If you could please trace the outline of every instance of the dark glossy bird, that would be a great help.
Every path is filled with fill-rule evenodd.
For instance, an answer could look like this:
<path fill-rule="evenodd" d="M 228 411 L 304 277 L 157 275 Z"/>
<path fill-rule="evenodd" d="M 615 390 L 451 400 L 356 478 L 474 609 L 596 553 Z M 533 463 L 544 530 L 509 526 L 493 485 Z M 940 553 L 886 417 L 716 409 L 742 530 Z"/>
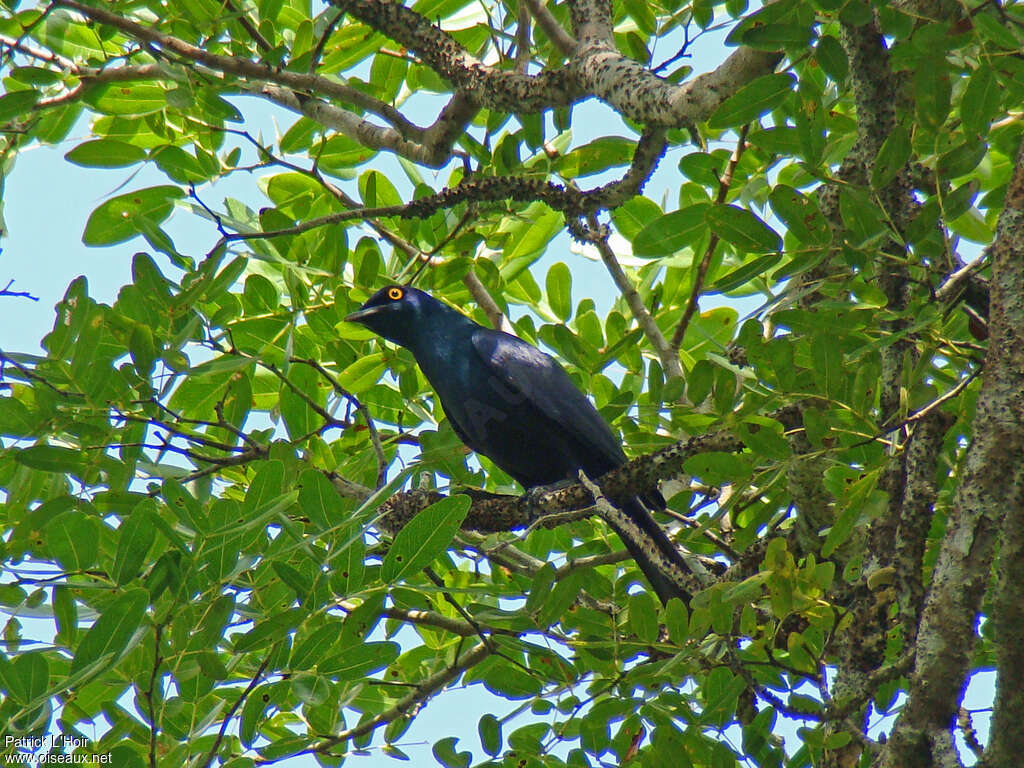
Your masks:
<path fill-rule="evenodd" d="M 426 293 L 412 287 L 392 285 L 379 290 L 359 310 L 346 317 L 347 321 L 360 323 L 381 336 L 408 349 L 434 389 L 456 434 L 469 448 L 486 456 L 527 489 L 577 478 L 580 469 L 592 480 L 624 464 L 627 460 L 619 439 L 555 359 L 515 336 L 484 327 Z M 653 548 L 676 567 L 688 572 L 686 562 L 645 506 L 662 507 L 665 500 L 655 491 L 618 503 L 620 508 L 642 531 L 643 541 L 636 541 L 612 524 L 663 603 L 675 595 L 688 602 L 689 596 L 654 563 L 647 551 Z"/>

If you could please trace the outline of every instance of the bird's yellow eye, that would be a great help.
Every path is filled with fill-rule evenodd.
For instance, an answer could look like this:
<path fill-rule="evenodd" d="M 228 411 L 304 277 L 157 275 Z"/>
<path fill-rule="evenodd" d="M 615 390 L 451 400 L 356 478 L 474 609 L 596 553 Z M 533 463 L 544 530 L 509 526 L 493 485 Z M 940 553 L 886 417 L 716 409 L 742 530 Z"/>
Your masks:
<path fill-rule="evenodd" d="M 388 289 L 387 294 L 388 298 L 392 300 L 399 300 L 403 298 L 404 294 L 404 290 L 399 287 L 392 287 Z"/>

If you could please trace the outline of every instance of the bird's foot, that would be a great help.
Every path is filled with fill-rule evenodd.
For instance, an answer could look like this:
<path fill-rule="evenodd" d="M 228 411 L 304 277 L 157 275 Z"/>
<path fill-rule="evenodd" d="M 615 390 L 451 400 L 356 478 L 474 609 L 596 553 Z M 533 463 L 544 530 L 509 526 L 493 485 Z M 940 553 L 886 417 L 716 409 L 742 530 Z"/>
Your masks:
<path fill-rule="evenodd" d="M 546 485 L 534 486 L 526 489 L 523 495 L 523 498 L 528 508 L 534 510 L 536 514 L 552 510 L 547 509 L 550 505 L 549 495 L 570 486 L 574 482 L 570 478 Z"/>

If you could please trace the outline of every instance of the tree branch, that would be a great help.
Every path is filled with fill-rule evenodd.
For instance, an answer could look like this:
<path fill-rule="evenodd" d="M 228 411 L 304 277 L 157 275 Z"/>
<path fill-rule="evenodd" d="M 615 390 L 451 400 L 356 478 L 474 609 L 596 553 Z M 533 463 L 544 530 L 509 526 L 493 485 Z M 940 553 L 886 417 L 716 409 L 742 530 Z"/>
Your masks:
<path fill-rule="evenodd" d="M 524 0 L 525 4 L 541 29 L 552 43 L 563 55 L 568 56 L 572 53 L 576 45 L 576 40 L 568 33 L 547 8 L 542 0 Z"/>
<path fill-rule="evenodd" d="M 990 338 L 978 400 L 973 435 L 929 589 L 919 630 L 916 663 L 909 681 L 908 697 L 883 756 L 882 766 L 912 768 L 946 760 L 950 735 L 976 637 L 975 624 L 989 576 L 994 548 L 1006 514 L 1024 508 L 1024 142 L 1021 143 L 993 242 L 987 254 L 992 264 Z M 1006 693 L 1020 681 L 1007 677 L 1000 666 L 1000 687 L 994 719 L 992 753 L 1014 761 L 1020 756 L 1003 750 L 1015 749 L 1020 737 L 1010 732 L 1020 724 L 1019 691 Z M 1000 660 L 1011 672 L 1018 666 L 1020 649 L 1002 649 Z M 1014 595 L 1003 590 L 999 593 L 1000 619 L 1013 616 L 1019 605 L 1008 614 L 1003 600 Z M 1007 566 L 1014 570 L 1018 556 L 1011 538 Z M 1020 583 L 1019 571 L 1012 578 Z"/>
<path fill-rule="evenodd" d="M 456 90 L 468 96 L 476 103 L 486 108 L 509 112 L 534 113 L 545 109 L 570 105 L 582 95 L 575 86 L 569 71 L 565 69 L 549 70 L 536 75 L 528 75 L 487 66 L 470 54 L 451 36 L 428 19 L 403 5 L 385 0 L 328 0 L 334 5 L 417 54 L 428 66 L 451 83 Z"/>
<path fill-rule="evenodd" d="M 687 329 L 698 308 L 698 302 L 704 286 L 704 281 L 713 255 L 719 241 L 718 233 L 712 232 L 704 255 L 697 269 L 689 298 L 683 314 L 679 321 L 673 334 L 670 346 L 677 354 L 680 349 Z M 736 168 L 743 154 L 750 125 L 748 123 L 741 127 L 736 147 L 731 156 L 728 164 L 719 182 L 716 203 L 720 205 L 726 202 Z"/>
<path fill-rule="evenodd" d="M 348 85 L 317 75 L 290 71 L 256 62 L 245 58 L 216 54 L 177 38 L 130 20 L 114 12 L 74 0 L 56 0 L 55 5 L 70 8 L 97 22 L 111 26 L 134 38 L 222 73 L 275 84 L 299 91 L 308 91 L 325 95 L 377 115 L 386 121 L 405 138 L 421 136 L 422 130 L 410 122 L 395 108 Z"/>

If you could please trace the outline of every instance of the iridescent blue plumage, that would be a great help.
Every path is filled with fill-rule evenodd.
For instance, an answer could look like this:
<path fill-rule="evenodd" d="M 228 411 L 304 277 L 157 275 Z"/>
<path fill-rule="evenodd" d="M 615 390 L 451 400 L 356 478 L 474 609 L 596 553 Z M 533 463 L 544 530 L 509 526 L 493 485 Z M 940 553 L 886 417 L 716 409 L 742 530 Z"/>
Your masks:
<path fill-rule="evenodd" d="M 439 397 L 452 427 L 466 446 L 487 457 L 528 489 L 576 477 L 580 468 L 593 479 L 627 462 L 619 441 L 591 403 L 555 359 L 515 336 L 483 327 L 424 292 L 411 287 L 389 286 L 376 293 L 356 312 L 347 318 L 410 350 Z M 622 511 L 643 531 L 648 543 L 678 568 L 686 570 L 685 562 L 638 496 L 621 504 Z M 617 531 L 664 603 L 672 596 L 689 597 L 651 561 L 643 546 Z M 642 496 L 649 504 L 664 505 L 659 492 L 653 491 Z"/>

